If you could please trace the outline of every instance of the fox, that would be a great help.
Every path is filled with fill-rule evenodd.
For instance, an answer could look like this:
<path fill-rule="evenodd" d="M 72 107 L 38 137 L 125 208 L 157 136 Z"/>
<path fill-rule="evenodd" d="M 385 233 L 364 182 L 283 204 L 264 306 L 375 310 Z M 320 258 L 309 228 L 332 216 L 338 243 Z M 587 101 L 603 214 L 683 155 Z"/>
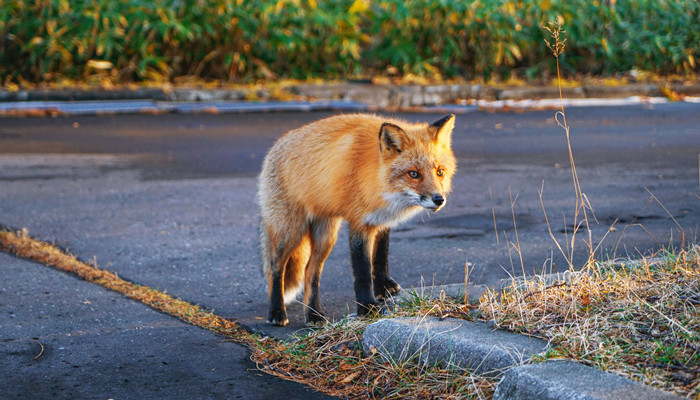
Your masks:
<path fill-rule="evenodd" d="M 444 206 L 458 165 L 450 144 L 456 116 L 450 114 L 432 123 L 415 123 L 368 114 L 341 114 L 316 121 L 285 133 L 273 145 L 265 156 L 259 178 L 257 199 L 260 212 L 260 245 L 263 275 L 267 278 L 269 309 L 267 323 L 274 326 L 288 325 L 286 305 L 295 300 L 303 290 L 307 324 L 322 324 L 327 320 L 320 305 L 320 281 L 325 262 L 335 244 L 341 224 L 346 221 L 349 228 L 351 263 L 358 316 L 362 317 L 379 308 L 380 302 L 400 292 L 401 287 L 388 273 L 389 230 L 425 209 L 435 213 Z"/>

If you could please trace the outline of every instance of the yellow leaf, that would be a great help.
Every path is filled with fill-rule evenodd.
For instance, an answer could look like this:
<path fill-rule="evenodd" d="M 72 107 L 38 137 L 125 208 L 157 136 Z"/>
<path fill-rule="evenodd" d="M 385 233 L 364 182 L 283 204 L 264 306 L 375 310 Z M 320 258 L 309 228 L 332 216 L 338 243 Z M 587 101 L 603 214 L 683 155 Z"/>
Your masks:
<path fill-rule="evenodd" d="M 458 18 L 457 13 L 453 12 L 449 14 L 449 21 L 453 24 L 457 24 L 458 20 Z"/>
<path fill-rule="evenodd" d="M 509 2 L 508 2 L 503 5 L 503 10 L 512 16 L 515 15 L 515 7 L 513 3 Z"/>
<path fill-rule="evenodd" d="M 518 46 L 514 44 L 510 46 L 511 54 L 518 60 L 522 59 L 522 54 Z"/>
<path fill-rule="evenodd" d="M 20 86 L 15 83 L 11 82 L 6 82 L 5 87 L 10 93 L 18 92 L 20 88 Z"/>
<path fill-rule="evenodd" d="M 497 65 L 501 65 L 501 62 L 503 54 L 503 48 L 501 43 L 498 43 L 497 47 L 496 48 L 496 53 L 494 59 L 494 63 Z"/>
<path fill-rule="evenodd" d="M 46 29 L 49 36 L 53 36 L 55 31 L 55 29 L 57 26 L 57 21 L 55 20 L 51 20 L 46 23 Z"/>
<path fill-rule="evenodd" d="M 348 11 L 348 12 L 352 14 L 354 13 L 358 13 L 366 11 L 369 7 L 370 5 L 368 0 L 355 0 L 352 5 Z"/>
<path fill-rule="evenodd" d="M 168 69 L 168 65 L 167 63 L 163 61 L 160 61 L 156 64 L 159 70 L 165 73 Z"/>
<path fill-rule="evenodd" d="M 87 63 L 87 67 L 96 69 L 101 70 L 107 70 L 113 68 L 113 64 L 109 61 L 101 60 L 89 60 Z"/>
<path fill-rule="evenodd" d="M 160 18 L 163 23 L 167 24 L 169 23 L 169 19 L 163 9 L 159 8 L 157 10 L 157 14 L 158 14 Z"/>
<path fill-rule="evenodd" d="M 692 54 L 688 54 L 688 59 L 689 63 L 692 68 L 695 68 L 696 65 L 695 60 Z"/>
<path fill-rule="evenodd" d="M 65 26 L 59 29 L 55 32 L 55 36 L 60 36 L 68 30 L 68 28 L 69 27 Z"/>
<path fill-rule="evenodd" d="M 62 46 L 58 46 L 56 50 L 62 55 L 63 60 L 70 60 L 72 59 L 72 55 L 66 48 Z"/>

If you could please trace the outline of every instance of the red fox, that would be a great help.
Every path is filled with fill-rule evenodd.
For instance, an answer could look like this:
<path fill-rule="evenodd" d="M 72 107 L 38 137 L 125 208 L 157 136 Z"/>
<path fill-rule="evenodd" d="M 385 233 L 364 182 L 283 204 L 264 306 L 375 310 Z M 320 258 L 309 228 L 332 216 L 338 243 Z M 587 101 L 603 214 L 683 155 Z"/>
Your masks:
<path fill-rule="evenodd" d="M 436 211 L 444 206 L 456 168 L 456 160 L 450 147 L 455 115 L 449 115 L 429 125 L 425 123 L 416 124 L 364 114 L 334 116 L 314 122 L 287 133 L 278 139 L 265 157 L 259 181 L 258 198 L 261 214 L 260 238 L 263 273 L 267 275 L 270 306 L 267 323 L 284 327 L 288 322 L 285 305 L 294 300 L 303 288 L 308 324 L 326 321 L 320 307 L 319 284 L 324 264 L 336 241 L 338 231 L 343 219 L 349 223 L 351 259 L 358 315 L 365 315 L 383 299 L 400 291 L 400 285 L 389 276 L 388 266 L 389 229 L 424 209 Z"/>

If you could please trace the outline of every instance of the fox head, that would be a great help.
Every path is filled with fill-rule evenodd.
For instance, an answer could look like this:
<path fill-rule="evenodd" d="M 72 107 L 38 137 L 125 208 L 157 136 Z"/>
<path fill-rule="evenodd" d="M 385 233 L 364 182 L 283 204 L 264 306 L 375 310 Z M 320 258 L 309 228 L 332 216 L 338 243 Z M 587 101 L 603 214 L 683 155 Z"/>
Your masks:
<path fill-rule="evenodd" d="M 451 188 L 451 179 L 456 171 L 456 160 L 451 148 L 451 138 L 455 119 L 454 115 L 448 115 L 431 124 L 407 125 L 403 128 L 393 123 L 386 122 L 381 127 L 379 134 L 379 145 L 382 163 L 385 168 L 385 183 L 389 190 L 385 194 L 385 199 L 396 207 L 414 208 L 418 206 L 435 212 L 445 205 L 447 196 Z"/>

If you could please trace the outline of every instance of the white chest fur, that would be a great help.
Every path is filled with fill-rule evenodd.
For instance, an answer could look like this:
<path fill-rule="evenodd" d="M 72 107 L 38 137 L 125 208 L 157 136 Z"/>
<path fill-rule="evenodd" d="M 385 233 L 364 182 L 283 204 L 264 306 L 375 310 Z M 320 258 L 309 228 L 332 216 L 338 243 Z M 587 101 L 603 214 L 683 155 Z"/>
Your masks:
<path fill-rule="evenodd" d="M 364 218 L 364 222 L 369 225 L 388 227 L 393 227 L 404 221 L 409 219 L 423 209 L 419 204 L 419 195 L 407 191 L 402 193 L 385 193 L 383 196 L 386 202 L 385 206 L 370 213 Z"/>

